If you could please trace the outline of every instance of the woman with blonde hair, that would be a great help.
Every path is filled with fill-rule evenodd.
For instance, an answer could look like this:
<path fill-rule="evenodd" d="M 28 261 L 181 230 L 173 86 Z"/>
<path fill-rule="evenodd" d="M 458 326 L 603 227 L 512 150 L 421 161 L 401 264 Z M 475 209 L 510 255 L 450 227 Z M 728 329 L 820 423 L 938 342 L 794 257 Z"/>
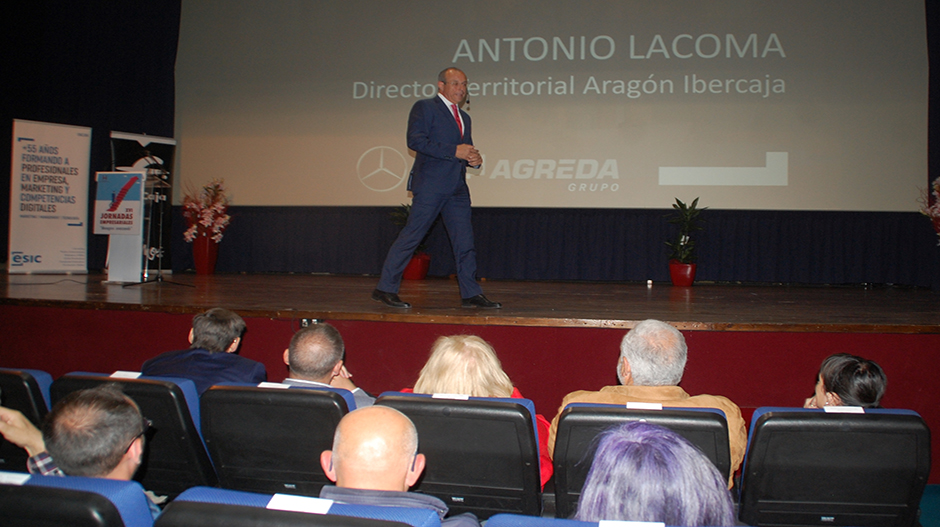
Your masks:
<path fill-rule="evenodd" d="M 414 393 L 449 393 L 467 395 L 475 397 L 511 397 L 514 389 L 509 377 L 502 369 L 501 364 L 492 347 L 480 337 L 472 335 L 441 336 L 433 345 L 430 357 L 421 371 L 414 388 Z"/>
<path fill-rule="evenodd" d="M 407 389 L 402 391 L 426 394 L 451 394 L 475 397 L 524 398 L 514 386 L 502 366 L 492 346 L 480 337 L 473 335 L 440 336 L 432 346 L 430 357 L 421 371 L 413 390 Z M 541 414 L 536 414 L 539 444 L 541 480 L 543 486 L 553 474 L 552 461 L 548 454 L 547 442 L 550 424 Z"/>

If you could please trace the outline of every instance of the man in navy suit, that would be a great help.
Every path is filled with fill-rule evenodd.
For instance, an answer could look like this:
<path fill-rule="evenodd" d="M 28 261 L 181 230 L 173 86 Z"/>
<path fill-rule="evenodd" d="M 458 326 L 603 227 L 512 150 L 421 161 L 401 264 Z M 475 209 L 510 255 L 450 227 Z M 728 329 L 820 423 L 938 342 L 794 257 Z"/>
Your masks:
<path fill-rule="evenodd" d="M 416 101 L 410 112 L 407 135 L 407 146 L 416 153 L 407 188 L 413 193 L 411 210 L 407 223 L 389 250 L 377 288 L 371 294 L 373 299 L 394 308 L 411 308 L 410 304 L 401 300 L 398 295 L 402 275 L 414 251 L 426 234 L 439 214 L 443 218 L 455 255 L 458 281 L 463 307 L 476 308 L 500 308 L 501 304 L 487 299 L 476 281 L 476 258 L 471 221 L 471 201 L 466 179 L 466 166 L 479 167 L 483 160 L 472 141 L 470 115 L 459 109 L 467 97 L 467 76 L 458 68 L 447 68 L 438 75 L 438 97 Z"/>
<path fill-rule="evenodd" d="M 141 368 L 141 374 L 145 376 L 164 376 L 185 378 L 193 381 L 200 395 L 213 385 L 222 382 L 260 383 L 266 381 L 266 371 L 263 364 L 237 355 L 243 333 L 246 327 L 244 320 L 236 313 L 222 308 L 213 308 L 194 317 L 192 328 L 189 334 L 190 348 L 185 350 L 166 352 L 144 362 Z"/>

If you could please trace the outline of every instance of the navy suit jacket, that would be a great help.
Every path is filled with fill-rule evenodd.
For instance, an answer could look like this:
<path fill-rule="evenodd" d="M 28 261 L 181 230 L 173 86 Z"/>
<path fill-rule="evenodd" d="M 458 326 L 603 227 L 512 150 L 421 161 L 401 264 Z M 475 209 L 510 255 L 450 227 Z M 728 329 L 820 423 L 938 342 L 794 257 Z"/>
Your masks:
<path fill-rule="evenodd" d="M 266 381 L 266 371 L 263 364 L 231 353 L 220 352 L 211 353 L 204 349 L 197 348 L 164 353 L 144 362 L 141 368 L 141 376 L 167 376 L 185 378 L 193 381 L 200 395 L 213 385 L 222 382 L 260 383 Z"/>
<path fill-rule="evenodd" d="M 455 157 L 457 144 L 472 144 L 470 115 L 460 109 L 465 131 L 462 138 L 451 108 L 442 101 L 440 95 L 429 99 L 418 100 L 413 106 L 409 116 L 407 135 L 407 146 L 416 152 L 415 161 L 409 178 L 408 189 L 416 193 L 424 191 L 433 193 L 452 194 L 462 187 L 466 187 L 466 174 L 467 162 Z"/>

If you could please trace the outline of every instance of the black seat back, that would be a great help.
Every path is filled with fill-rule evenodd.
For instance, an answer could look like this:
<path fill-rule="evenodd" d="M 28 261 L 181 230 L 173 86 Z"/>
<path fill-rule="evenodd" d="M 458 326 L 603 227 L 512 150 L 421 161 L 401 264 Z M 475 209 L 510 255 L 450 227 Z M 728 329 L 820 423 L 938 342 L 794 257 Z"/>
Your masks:
<path fill-rule="evenodd" d="M 0 485 L 0 517 L 5 527 L 71 526 L 76 527 L 126 527 L 117 509 L 107 498 L 92 492 L 67 489 L 10 485 Z"/>
<path fill-rule="evenodd" d="M 867 410 L 859 414 L 835 413 L 798 408 L 760 408 L 754 412 L 741 485 L 740 519 L 750 525 L 863 525 L 871 527 L 907 527 L 915 524 L 919 505 L 930 469 L 930 432 L 920 415 L 908 410 Z"/>
<path fill-rule="evenodd" d="M 327 514 L 316 514 L 278 510 L 241 505 L 181 501 L 170 503 L 155 523 L 155 527 L 199 527 L 214 526 L 237 527 L 264 527 L 268 526 L 285 527 L 411 527 L 404 523 L 384 520 L 360 518 Z"/>
<path fill-rule="evenodd" d="M 268 493 L 284 493 L 317 496 L 323 485 L 330 484 L 319 463 L 321 452 L 332 448 L 333 436 L 338 422 L 347 412 L 347 402 L 335 391 L 312 389 L 284 389 L 223 385 L 210 387 L 201 397 L 202 428 L 207 448 L 218 472 L 220 485 L 228 489 Z"/>
<path fill-rule="evenodd" d="M 47 395 L 42 391 L 48 392 L 51 377 L 48 373 L 34 370 L 10 369 L 0 369 L 0 405 L 20 411 L 30 422 L 39 427 L 48 410 Z M 9 471 L 26 472 L 28 455 L 25 450 L 7 441 L 0 434 L 0 470 Z"/>
<path fill-rule="evenodd" d="M 536 515 L 541 513 L 541 495 L 538 445 L 536 441 L 532 402 L 525 399 L 505 399 L 471 398 L 467 400 L 438 399 L 414 394 L 382 395 L 375 403 L 392 407 L 404 413 L 415 423 L 419 438 L 419 451 L 427 457 L 425 473 L 413 489 L 442 499 L 453 513 L 472 512 L 482 519 L 501 512 Z"/>
<path fill-rule="evenodd" d="M 704 408 L 665 408 L 661 410 L 646 410 L 628 408 L 623 405 L 575 403 L 567 406 L 559 418 L 553 457 L 554 469 L 556 518 L 569 518 L 576 510 L 578 501 L 593 460 L 597 445 L 595 438 L 605 429 L 625 422 L 641 420 L 667 428 L 682 436 L 700 449 L 715 465 L 725 478 L 729 478 L 731 464 L 727 420 L 720 410 Z"/>
<path fill-rule="evenodd" d="M 146 451 L 143 462 L 135 477 L 143 486 L 159 495 L 166 495 L 172 498 L 188 488 L 195 486 L 217 486 L 218 480 L 192 415 L 191 408 L 199 409 L 195 388 L 190 380 L 147 377 L 134 379 L 118 378 L 92 374 L 73 373 L 62 376 L 52 384 L 51 393 L 53 404 L 72 391 L 91 388 L 107 383 L 117 383 L 125 394 L 132 398 L 139 406 L 143 416 L 151 420 L 153 424 L 146 438 Z M 190 399 L 197 399 L 192 407 L 187 400 L 187 392 Z"/>

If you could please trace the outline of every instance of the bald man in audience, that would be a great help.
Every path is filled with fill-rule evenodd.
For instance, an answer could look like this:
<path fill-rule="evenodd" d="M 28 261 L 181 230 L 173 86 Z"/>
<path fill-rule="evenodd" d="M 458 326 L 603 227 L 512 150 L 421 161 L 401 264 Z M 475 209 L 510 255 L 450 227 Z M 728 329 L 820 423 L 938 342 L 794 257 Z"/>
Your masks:
<path fill-rule="evenodd" d="M 345 349 L 343 339 L 335 327 L 327 323 L 317 323 L 300 329 L 292 338 L 288 348 L 284 352 L 284 361 L 289 368 L 289 377 L 282 382 L 286 384 L 300 386 L 329 386 L 350 390 L 353 394 L 357 408 L 372 406 L 375 399 L 352 382 L 351 377 L 344 364 Z"/>
<path fill-rule="evenodd" d="M 617 373 L 620 385 L 603 387 L 600 391 L 576 391 L 566 395 L 551 425 L 549 433 L 549 450 L 553 453 L 559 418 L 565 407 L 571 403 L 598 403 L 624 405 L 631 402 L 644 403 L 658 403 L 665 407 L 706 407 L 723 411 L 728 425 L 732 475 L 743 462 L 747 439 L 744 421 L 739 407 L 724 396 L 702 395 L 691 396 L 678 386 L 684 373 L 688 350 L 684 337 L 676 328 L 664 322 L 650 319 L 641 322 L 624 336 L 617 365 Z"/>
<path fill-rule="evenodd" d="M 422 508 L 436 511 L 442 520 L 442 527 L 481 527 L 474 514 L 466 513 L 447 518 L 448 507 L 438 498 L 407 490 L 419 479 L 425 467 L 425 455 L 417 453 L 418 441 L 417 431 L 409 418 L 397 410 L 382 406 L 373 406 L 352 411 L 341 419 L 334 436 L 333 449 L 321 453 L 321 464 L 327 477 L 337 486 L 324 486 L 319 497 L 342 503 L 352 504 Z"/>

